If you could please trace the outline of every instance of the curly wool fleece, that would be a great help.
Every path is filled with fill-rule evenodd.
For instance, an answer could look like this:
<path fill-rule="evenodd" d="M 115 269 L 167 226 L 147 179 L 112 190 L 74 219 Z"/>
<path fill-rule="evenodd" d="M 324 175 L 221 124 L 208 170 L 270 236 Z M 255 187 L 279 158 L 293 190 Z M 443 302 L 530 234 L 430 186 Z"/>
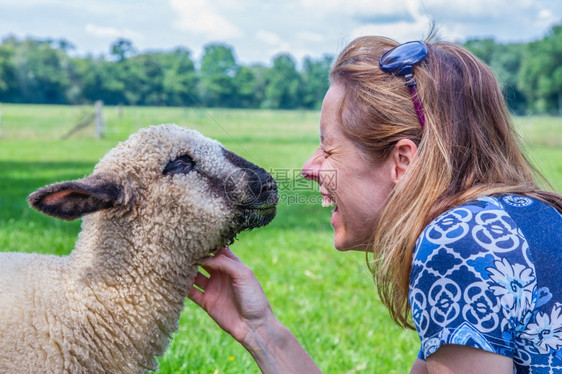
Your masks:
<path fill-rule="evenodd" d="M 219 143 L 196 132 L 173 125 L 161 125 L 142 130 L 114 148 L 96 165 L 93 174 L 80 180 L 53 184 L 37 191 L 29 197 L 30 205 L 45 213 L 63 219 L 74 219 L 85 215 L 75 248 L 68 257 L 17 253 L 0 253 L 0 372 L 139 373 L 158 369 L 155 357 L 163 354 L 172 333 L 177 330 L 179 317 L 198 264 L 212 253 L 232 240 L 238 232 L 267 224 L 274 216 L 278 199 L 276 184 L 267 172 L 222 147 Z M 224 183 L 233 173 L 237 175 L 236 183 Z"/>

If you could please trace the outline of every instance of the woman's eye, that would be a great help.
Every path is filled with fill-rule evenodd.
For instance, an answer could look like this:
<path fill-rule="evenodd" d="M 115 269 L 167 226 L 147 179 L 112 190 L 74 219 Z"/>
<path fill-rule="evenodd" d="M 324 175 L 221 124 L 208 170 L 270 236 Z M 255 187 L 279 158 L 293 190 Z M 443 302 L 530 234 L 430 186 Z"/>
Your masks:
<path fill-rule="evenodd" d="M 183 155 L 169 162 L 164 169 L 163 172 L 164 175 L 186 174 L 190 172 L 190 171 L 194 169 L 195 164 L 192 158 L 188 155 Z"/>

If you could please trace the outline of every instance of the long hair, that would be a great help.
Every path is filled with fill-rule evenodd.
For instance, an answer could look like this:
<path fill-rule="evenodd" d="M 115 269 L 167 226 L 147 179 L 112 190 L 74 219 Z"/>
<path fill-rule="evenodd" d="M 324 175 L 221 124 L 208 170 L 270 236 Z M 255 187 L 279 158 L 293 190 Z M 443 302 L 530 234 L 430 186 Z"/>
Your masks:
<path fill-rule="evenodd" d="M 376 224 L 373 235 L 373 261 L 368 261 L 382 302 L 388 307 L 393 318 L 400 326 L 412 328 L 407 297 L 412 256 L 416 241 L 425 226 L 444 211 L 482 196 L 504 193 L 515 193 L 530 196 L 546 202 L 562 212 L 562 197 L 556 193 L 542 190 L 538 187 L 535 176 L 542 178 L 521 152 L 520 144 L 499 86 L 491 70 L 481 61 L 462 47 L 446 42 L 428 42 L 428 56 L 413 67 L 419 97 L 425 113 L 425 129 L 421 127 L 409 92 L 403 77 L 384 72 L 379 69 L 379 56 L 399 43 L 383 37 L 361 37 L 351 42 L 338 56 L 330 73 L 331 83 L 343 85 L 345 94 L 340 107 L 340 121 L 344 134 L 375 160 L 384 161 L 400 139 L 409 138 L 418 145 L 417 157 L 389 195 L 380 218 Z"/>

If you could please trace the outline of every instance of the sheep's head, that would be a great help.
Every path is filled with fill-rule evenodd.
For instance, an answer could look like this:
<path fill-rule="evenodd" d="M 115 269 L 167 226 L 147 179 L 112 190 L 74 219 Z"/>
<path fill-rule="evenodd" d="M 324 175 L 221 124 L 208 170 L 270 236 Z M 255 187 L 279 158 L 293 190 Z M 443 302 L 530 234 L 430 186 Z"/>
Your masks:
<path fill-rule="evenodd" d="M 97 219 L 125 222 L 139 222 L 160 240 L 171 240 L 194 244 L 207 250 L 215 250 L 228 243 L 241 231 L 265 225 L 274 218 L 278 201 L 277 186 L 269 173 L 234 153 L 227 150 L 217 141 L 207 138 L 196 131 L 182 128 L 175 125 L 161 125 L 142 130 L 114 148 L 96 164 L 93 174 L 77 181 L 61 182 L 42 188 L 30 195 L 29 202 L 35 208 L 47 214 L 61 219 L 72 220 L 99 211 Z"/>

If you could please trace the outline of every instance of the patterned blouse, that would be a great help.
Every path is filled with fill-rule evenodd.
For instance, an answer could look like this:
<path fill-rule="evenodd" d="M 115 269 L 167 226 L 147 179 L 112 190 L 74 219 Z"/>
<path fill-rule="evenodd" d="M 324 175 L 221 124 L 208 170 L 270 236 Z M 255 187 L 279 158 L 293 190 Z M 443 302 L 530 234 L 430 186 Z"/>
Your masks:
<path fill-rule="evenodd" d="M 538 200 L 516 195 L 502 195 L 484 198 L 450 210 L 439 216 L 424 229 L 416 244 L 410 277 L 409 299 L 414 323 L 421 340 L 420 358 L 425 359 L 437 350 L 441 344 L 454 344 L 474 347 L 513 358 L 516 373 L 545 373 L 562 371 L 562 216 L 556 209 Z"/>

